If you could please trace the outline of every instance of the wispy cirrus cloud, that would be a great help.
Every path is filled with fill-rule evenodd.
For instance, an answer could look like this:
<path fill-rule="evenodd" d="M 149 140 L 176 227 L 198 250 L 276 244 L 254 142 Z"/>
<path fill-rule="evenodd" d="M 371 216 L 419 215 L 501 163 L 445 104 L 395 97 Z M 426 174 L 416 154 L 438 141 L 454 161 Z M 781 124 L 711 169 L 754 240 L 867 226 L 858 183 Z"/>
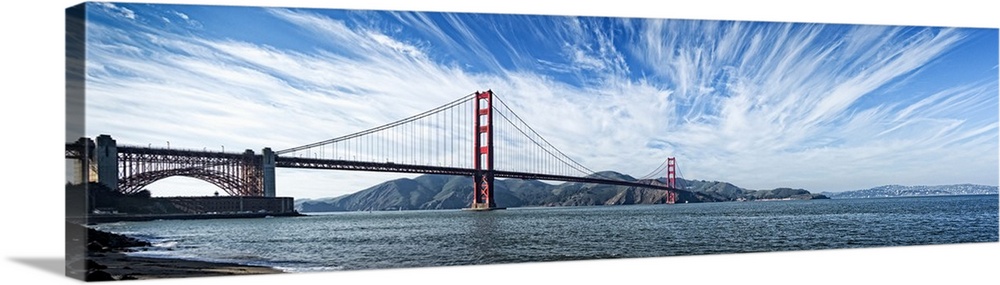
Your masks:
<path fill-rule="evenodd" d="M 729 181 L 750 188 L 800 187 L 812 190 L 843 190 L 886 184 L 988 183 L 997 181 L 997 77 L 928 83 L 942 59 L 968 61 L 949 52 L 982 35 L 965 29 L 707 21 L 380 12 L 326 14 L 319 10 L 264 9 L 268 24 L 307 32 L 312 46 L 291 50 L 254 41 L 150 27 L 141 23 L 117 21 L 90 23 L 88 58 L 88 131 L 113 134 L 121 142 L 163 144 L 196 148 L 288 148 L 363 130 L 430 109 L 476 90 L 493 89 L 550 142 L 592 169 L 612 169 L 641 176 L 656 166 L 667 156 L 678 156 L 684 178 Z M 352 192 L 397 175 L 298 171 L 281 169 L 279 186 L 285 194 L 298 197 L 327 197 Z M 168 10 L 190 22 L 199 20 L 178 6 Z M 136 9 L 139 13 L 164 14 L 157 9 Z M 206 22 L 199 29 L 214 29 Z"/>
<path fill-rule="evenodd" d="M 106 2 L 96 2 L 97 6 L 109 11 L 117 16 L 123 17 L 131 20 L 135 20 L 136 16 L 134 12 L 128 8 L 120 7 L 112 3 Z"/>
<path fill-rule="evenodd" d="M 861 105 L 861 97 L 889 96 L 876 91 L 928 64 L 962 40 L 963 34 L 955 30 L 862 26 L 841 27 L 832 33 L 829 26 L 773 23 L 750 26 L 737 23 L 653 21 L 646 31 L 645 58 L 660 79 L 676 91 L 675 104 L 686 108 L 669 129 L 679 130 L 684 138 L 664 140 L 679 144 L 681 152 L 696 157 L 726 157 L 687 167 L 689 171 L 731 173 L 735 180 L 784 181 L 797 178 L 801 169 L 817 169 L 809 177 L 838 177 L 849 179 L 859 172 L 848 169 L 824 175 L 820 170 L 838 165 L 885 166 L 873 170 L 885 176 L 881 184 L 910 173 L 891 166 L 901 163 L 915 165 L 927 160 L 926 155 L 944 147 L 946 140 L 926 140 L 944 132 L 963 132 L 996 138 L 995 115 L 988 106 L 996 107 L 996 80 L 961 86 L 966 92 L 944 92 L 911 105 L 887 99 L 880 104 Z M 983 115 L 975 124 L 941 125 L 934 122 L 959 120 L 972 106 L 947 104 L 941 99 L 958 100 L 959 96 L 987 107 L 975 113 Z M 921 125 L 893 138 L 877 136 L 901 126 L 892 124 L 894 115 L 896 124 Z M 905 148 L 894 147 L 904 142 L 900 137 L 926 143 Z M 985 144 L 968 154 L 990 152 L 991 144 Z M 789 166 L 803 163 L 795 157 L 812 160 L 806 168 Z M 820 155 L 829 149 L 845 150 L 836 156 Z M 996 160 L 988 159 L 981 166 L 995 169 Z M 976 133 L 981 127 L 992 130 L 991 134 Z M 813 156 L 830 158 L 828 162 L 820 163 Z M 930 170 L 916 170 L 930 178 Z M 859 187 L 843 182 L 840 187 Z M 917 98 L 924 94 L 906 94 Z M 935 183 L 928 178 L 921 183 Z"/>

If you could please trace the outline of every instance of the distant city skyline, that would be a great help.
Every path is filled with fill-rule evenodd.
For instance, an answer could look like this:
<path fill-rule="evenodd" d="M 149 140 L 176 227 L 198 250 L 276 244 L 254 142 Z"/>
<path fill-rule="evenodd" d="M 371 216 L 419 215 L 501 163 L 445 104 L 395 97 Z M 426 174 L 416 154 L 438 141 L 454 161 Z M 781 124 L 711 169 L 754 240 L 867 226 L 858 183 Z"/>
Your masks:
<path fill-rule="evenodd" d="M 752 189 L 803 188 L 814 192 L 853 190 L 888 184 L 927 185 L 970 183 L 996 185 L 998 178 L 998 29 L 806 24 L 788 23 L 447 13 L 432 13 L 110 3 L 91 3 L 88 20 L 87 83 L 87 135 L 111 134 L 120 143 L 231 151 L 289 148 L 360 131 L 415 114 L 477 90 L 493 89 L 549 141 L 588 167 L 642 176 L 669 156 L 677 157 L 683 178 L 724 181 Z M 332 197 L 355 192 L 385 180 L 416 175 L 387 173 L 278 169 L 277 195 L 304 198 Z M 190 178 L 171 178 L 149 185 L 155 196 L 212 195 L 216 187 Z"/>

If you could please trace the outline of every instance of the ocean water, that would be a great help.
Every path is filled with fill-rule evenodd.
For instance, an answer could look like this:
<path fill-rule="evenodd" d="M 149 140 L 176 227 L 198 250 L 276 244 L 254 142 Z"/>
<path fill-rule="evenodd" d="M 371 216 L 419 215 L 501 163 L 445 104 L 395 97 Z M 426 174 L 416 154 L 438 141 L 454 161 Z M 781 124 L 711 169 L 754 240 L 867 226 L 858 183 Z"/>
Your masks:
<path fill-rule="evenodd" d="M 487 212 L 472 212 L 457 210 L 323 213 L 287 218 L 124 222 L 94 225 L 97 229 L 130 235 L 153 242 L 155 246 L 132 254 L 144 256 L 167 257 L 269 266 L 289 272 L 297 272 L 503 263 L 758 252 L 985 242 L 998 242 L 998 195 L 976 195 L 871 199 L 735 202 L 663 205 L 521 208 Z"/>

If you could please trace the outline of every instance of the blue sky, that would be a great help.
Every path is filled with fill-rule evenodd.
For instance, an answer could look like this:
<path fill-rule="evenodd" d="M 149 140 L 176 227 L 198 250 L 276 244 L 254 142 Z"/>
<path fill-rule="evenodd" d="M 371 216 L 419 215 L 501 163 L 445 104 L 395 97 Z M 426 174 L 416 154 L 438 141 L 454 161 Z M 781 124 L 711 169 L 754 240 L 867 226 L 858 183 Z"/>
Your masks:
<path fill-rule="evenodd" d="M 430 109 L 477 90 L 493 89 L 551 143 L 591 169 L 610 169 L 640 177 L 659 165 L 666 156 L 676 156 L 683 178 L 727 181 L 753 190 L 792 186 L 817 192 L 851 190 L 887 184 L 998 184 L 998 29 L 885 26 L 451 13 L 427 13 L 239 7 L 92 3 L 88 19 L 87 90 L 87 135 L 112 134 L 120 143 L 217 150 L 284 149 L 360 131 Z M 353 192 L 389 179 L 410 175 L 279 169 L 278 194 L 303 198 L 331 197 Z M 210 184 L 187 178 L 171 178 L 149 185 L 155 195 L 206 195 L 216 191 Z"/>

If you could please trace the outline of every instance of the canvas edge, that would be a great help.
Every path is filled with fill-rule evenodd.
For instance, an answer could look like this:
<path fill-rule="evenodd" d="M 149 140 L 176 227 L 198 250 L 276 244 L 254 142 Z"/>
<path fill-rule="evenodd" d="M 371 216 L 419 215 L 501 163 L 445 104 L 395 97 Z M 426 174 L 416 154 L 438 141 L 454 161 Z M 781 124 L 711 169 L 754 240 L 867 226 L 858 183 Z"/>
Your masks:
<path fill-rule="evenodd" d="M 77 139 L 85 136 L 85 86 L 86 26 L 85 26 L 87 3 L 83 2 L 65 9 L 65 139 L 67 145 L 78 142 Z M 79 199 L 87 195 L 86 183 L 80 183 L 80 187 L 71 187 L 70 182 L 79 183 L 84 177 L 76 177 L 74 169 L 80 167 L 87 168 L 85 159 L 71 159 L 67 157 L 65 169 L 66 194 L 65 201 L 65 276 L 85 281 L 87 272 L 84 257 L 86 253 L 87 235 L 83 227 L 74 227 L 70 225 L 81 222 L 73 217 L 86 217 L 87 206 L 87 199 Z M 80 154 L 84 157 L 89 156 L 89 148 L 84 147 Z M 83 191 L 84 195 L 69 195 L 71 191 Z"/>
<path fill-rule="evenodd" d="M 75 85 L 70 70 L 76 70 L 80 71 L 79 75 L 83 76 L 85 68 L 83 58 L 85 41 L 80 41 L 78 45 L 73 45 L 70 40 L 71 31 L 77 32 L 81 39 L 85 39 L 85 30 L 83 25 L 71 26 L 71 16 L 79 16 L 79 20 L 83 21 L 85 13 L 85 2 L 66 9 L 66 109 L 66 143 L 72 143 L 71 138 L 83 137 L 85 129 L 84 119 L 85 105 L 84 82 L 81 77 Z M 71 237 L 84 237 L 79 235 L 72 234 L 66 230 L 67 245 L 66 276 L 82 280 L 85 276 L 81 273 L 75 273 L 71 275 L 69 255 L 71 251 L 69 241 Z M 968 27 L 972 28 L 981 28 L 994 30 L 1000 32 L 1000 27 Z M 78 51 L 80 58 L 71 58 L 71 51 Z M 86 240 L 80 238 L 79 248 L 85 248 Z M 73 168 L 71 160 L 66 160 L 67 169 Z M 67 172 L 66 179 L 71 182 L 74 177 Z M 67 207 L 66 217 L 69 223 L 71 214 Z M 336 8 L 316 7 L 319 9 L 338 9 Z M 87 203 L 84 201 L 72 201 L 76 203 Z M 82 253 L 79 251 L 73 251 L 72 253 Z M 870 24 L 874 25 L 887 25 L 885 24 Z M 76 211 L 74 214 L 83 214 Z M 67 203 L 72 202 L 67 199 Z"/>

